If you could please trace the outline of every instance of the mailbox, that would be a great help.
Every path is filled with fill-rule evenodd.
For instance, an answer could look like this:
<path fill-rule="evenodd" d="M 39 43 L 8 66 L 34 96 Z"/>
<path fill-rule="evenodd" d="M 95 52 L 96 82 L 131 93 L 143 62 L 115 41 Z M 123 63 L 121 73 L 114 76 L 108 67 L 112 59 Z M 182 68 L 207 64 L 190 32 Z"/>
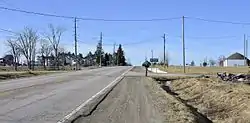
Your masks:
<path fill-rule="evenodd" d="M 145 76 L 147 76 L 148 71 L 148 67 L 152 66 L 150 65 L 152 64 L 148 61 L 146 61 L 141 65 L 143 66 L 147 69 L 146 70 Z"/>

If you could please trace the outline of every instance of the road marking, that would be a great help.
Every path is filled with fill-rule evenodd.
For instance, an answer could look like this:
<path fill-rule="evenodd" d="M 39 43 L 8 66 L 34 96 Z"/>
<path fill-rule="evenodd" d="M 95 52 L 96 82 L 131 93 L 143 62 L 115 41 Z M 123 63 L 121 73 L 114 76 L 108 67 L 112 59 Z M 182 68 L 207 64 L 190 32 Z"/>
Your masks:
<path fill-rule="evenodd" d="M 111 91 L 110 90 L 114 88 L 115 86 L 116 85 L 124 78 L 125 74 L 126 74 L 135 67 L 132 67 L 130 68 L 122 74 L 119 76 L 113 81 L 100 91 L 94 95 L 90 98 L 75 109 L 70 113 L 67 115 L 61 120 L 56 123 L 70 123 L 74 120 L 79 116 L 82 115 L 81 109 L 83 109 L 96 98 L 99 96 L 107 94 Z M 97 99 L 97 105 L 101 100 L 103 99 L 99 99 L 98 101 Z M 89 109 L 87 110 L 91 110 L 93 109 Z M 106 96 L 102 96 L 104 97 Z"/>

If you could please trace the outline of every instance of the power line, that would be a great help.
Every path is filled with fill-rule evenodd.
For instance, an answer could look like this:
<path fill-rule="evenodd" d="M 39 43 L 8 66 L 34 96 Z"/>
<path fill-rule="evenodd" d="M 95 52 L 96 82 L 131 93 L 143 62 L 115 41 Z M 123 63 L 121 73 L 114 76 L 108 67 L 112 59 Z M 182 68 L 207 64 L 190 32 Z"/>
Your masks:
<path fill-rule="evenodd" d="M 19 33 L 5 29 L 0 28 L 0 31 L 6 32 L 14 34 L 19 34 Z"/>
<path fill-rule="evenodd" d="M 141 21 L 139 22 L 144 21 L 164 21 L 171 20 L 180 19 L 181 17 L 166 18 L 162 18 L 148 19 L 111 19 L 95 18 L 88 18 L 76 17 L 79 21 L 80 20 L 98 21 L 122 21 L 120 22 L 125 21 L 123 22 L 128 21 Z M 11 11 L 24 13 L 29 14 L 44 16 L 54 17 L 61 18 L 70 19 L 74 19 L 75 17 L 71 16 L 58 15 L 54 14 L 43 13 L 37 12 L 28 11 L 14 8 L 1 7 L 0 5 L 0 9 L 5 10 Z"/>
<path fill-rule="evenodd" d="M 244 25 L 250 25 L 250 23 L 234 22 L 228 21 L 216 20 L 206 19 L 195 17 L 185 17 L 185 18 L 194 20 L 198 20 L 208 22 L 221 23 L 233 24 Z"/>
<path fill-rule="evenodd" d="M 180 17 L 175 17 L 171 18 L 162 18 L 148 19 L 108 19 L 94 18 L 79 18 L 77 19 L 84 20 L 99 21 L 103 21 L 118 22 L 145 22 L 160 21 L 166 21 L 180 19 Z"/>
<path fill-rule="evenodd" d="M 222 39 L 237 38 L 240 36 L 203 36 L 205 37 L 201 36 L 185 36 L 186 39 L 202 39 L 206 40 L 207 38 L 207 40 Z M 175 36 L 171 35 L 168 37 L 181 38 L 183 37 L 181 36 Z"/>
<path fill-rule="evenodd" d="M 47 16 L 61 18 L 74 19 L 75 17 L 68 16 L 64 16 L 52 14 L 43 13 L 35 12 L 28 11 L 19 9 L 12 8 L 0 7 L 0 9 L 5 10 L 19 12 L 30 14 L 39 15 L 43 16 Z"/>
<path fill-rule="evenodd" d="M 206 36 L 208 37 L 204 37 L 200 36 L 202 37 L 190 36 L 185 36 L 186 39 L 208 39 L 208 40 L 212 39 L 210 40 L 215 39 L 225 39 L 234 38 L 238 38 L 238 36 L 219 36 L 215 37 L 211 36 L 212 37 Z M 134 45 L 146 43 L 150 42 L 154 42 L 154 40 L 150 40 L 146 41 L 142 41 L 136 42 L 125 43 L 122 45 Z M 21 34 L 10 30 L 0 28 L 0 31 L 6 32 L 14 34 Z M 95 45 L 97 44 L 85 42 L 81 41 L 78 41 L 85 44 L 94 45 Z M 173 36 L 170 35 L 170 37 L 174 37 L 181 38 L 181 36 L 175 36 L 171 35 Z M 112 45 L 113 47 L 113 44 L 104 43 L 103 45 Z M 118 46 L 118 44 L 115 45 Z M 248 37 L 250 37 L 249 35 Z"/>
<path fill-rule="evenodd" d="M 138 22 L 145 21 L 165 21 L 170 20 L 181 19 L 182 17 L 165 18 L 146 19 L 111 19 L 95 18 L 89 18 L 75 17 L 80 20 L 98 21 L 122 21 L 120 22 L 125 21 L 140 21 Z M 28 14 L 32 14 L 36 15 L 45 16 L 55 17 L 60 18 L 73 19 L 76 18 L 72 16 L 68 16 L 52 14 L 36 12 L 28 11 L 20 9 L 13 8 L 1 7 L 0 5 L 0 9 L 5 10 L 11 11 L 20 12 Z M 196 17 L 183 17 L 189 19 L 204 21 L 209 22 L 223 23 L 234 24 L 246 25 L 250 25 L 250 23 L 235 22 L 229 21 L 216 20 L 200 18 Z"/>
<path fill-rule="evenodd" d="M 225 36 L 211 37 L 203 37 L 189 36 L 185 36 L 186 39 L 226 39 L 233 38 L 237 38 L 240 36 Z"/>

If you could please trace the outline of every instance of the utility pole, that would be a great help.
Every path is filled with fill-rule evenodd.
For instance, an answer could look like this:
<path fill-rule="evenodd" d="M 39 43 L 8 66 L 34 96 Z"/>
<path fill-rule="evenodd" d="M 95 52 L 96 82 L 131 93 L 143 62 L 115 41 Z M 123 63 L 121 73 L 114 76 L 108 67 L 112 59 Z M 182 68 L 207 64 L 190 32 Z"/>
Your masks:
<path fill-rule="evenodd" d="M 153 50 L 151 50 L 152 57 L 151 55 L 152 64 L 153 66 L 153 60 L 154 56 L 153 55 Z"/>
<path fill-rule="evenodd" d="M 246 38 L 246 58 L 248 58 L 248 38 Z"/>
<path fill-rule="evenodd" d="M 153 60 L 153 50 L 151 50 L 152 58 Z"/>
<path fill-rule="evenodd" d="M 164 68 L 166 65 L 166 55 L 165 46 L 166 40 L 166 36 L 165 33 L 163 37 L 164 45 Z"/>
<path fill-rule="evenodd" d="M 100 63 L 99 63 L 101 68 L 102 64 L 102 45 L 103 35 L 101 31 L 100 38 L 100 51 L 101 49 L 100 54 Z"/>
<path fill-rule="evenodd" d="M 115 66 L 116 62 L 116 58 L 117 56 L 115 54 L 116 42 L 114 42 L 113 49 L 113 66 Z"/>
<path fill-rule="evenodd" d="M 77 51 L 77 18 L 75 18 L 74 23 L 74 31 L 75 45 L 75 57 L 76 65 L 76 69 L 75 70 L 79 69 L 78 68 L 78 64 Z"/>
<path fill-rule="evenodd" d="M 244 40 L 243 38 L 244 42 L 244 64 L 246 67 L 246 35 L 244 33 Z"/>
<path fill-rule="evenodd" d="M 182 37 L 183 51 L 183 65 L 184 73 L 186 73 L 186 69 L 185 66 L 186 68 L 185 63 L 185 39 L 184 35 L 185 37 L 184 32 L 184 21 L 185 17 L 183 15 L 182 20 Z"/>

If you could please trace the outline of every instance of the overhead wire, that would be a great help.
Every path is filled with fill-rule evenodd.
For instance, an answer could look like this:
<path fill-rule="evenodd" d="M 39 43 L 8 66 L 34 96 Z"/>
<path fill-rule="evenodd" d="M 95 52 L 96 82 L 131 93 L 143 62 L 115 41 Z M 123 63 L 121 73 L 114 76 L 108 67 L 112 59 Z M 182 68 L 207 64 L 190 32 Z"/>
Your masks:
<path fill-rule="evenodd" d="M 111 19 L 95 18 L 84 18 L 80 17 L 68 16 L 52 14 L 44 13 L 29 11 L 24 10 L 15 8 L 9 8 L 0 6 L 0 9 L 5 10 L 19 12 L 30 14 L 38 15 L 43 16 L 47 16 L 61 18 L 72 19 L 76 18 L 80 20 L 84 20 L 99 21 L 140 21 L 138 22 L 147 21 L 165 21 L 170 20 L 181 19 L 181 17 L 164 18 L 145 19 Z M 250 25 L 250 23 L 237 22 L 227 21 L 217 20 L 207 19 L 195 17 L 186 17 L 184 18 L 195 20 L 205 21 L 208 22 L 225 23 L 232 24 L 249 25 Z"/>
<path fill-rule="evenodd" d="M 123 22 L 128 21 L 140 21 L 138 22 L 147 21 L 164 21 L 171 20 L 180 19 L 181 17 L 166 18 L 162 18 L 148 19 L 111 19 L 95 18 L 88 18 L 78 17 L 68 16 L 60 15 L 52 14 L 44 13 L 29 11 L 24 10 L 15 8 L 9 8 L 0 6 L 0 9 L 5 10 L 11 11 L 24 13 L 29 14 L 44 16 L 55 17 L 59 18 L 72 19 L 77 18 L 75 19 L 82 20 L 98 21 L 122 21 L 120 22 L 125 21 Z"/>
<path fill-rule="evenodd" d="M 195 17 L 186 17 L 184 18 L 195 20 L 203 21 L 208 22 L 221 23 L 233 24 L 242 25 L 250 25 L 250 23 L 237 22 L 227 21 L 217 20 L 207 19 Z"/>
<path fill-rule="evenodd" d="M 240 36 L 226 36 L 210 37 L 203 37 L 189 36 L 185 36 L 186 39 L 198 39 L 203 40 L 201 39 L 207 40 L 205 39 L 209 40 L 212 39 L 210 40 L 219 39 L 217 40 L 222 39 L 237 38 Z M 152 42 L 156 42 L 156 41 L 156 40 L 150 40 L 146 41 L 140 41 L 136 42 L 122 43 L 116 43 L 115 46 L 119 46 L 119 44 L 123 45 L 124 46 L 136 45 L 148 43 Z M 0 32 L 1 31 L 13 34 L 21 34 L 17 32 L 16 32 L 6 29 L 0 28 Z M 79 40 L 78 41 L 78 42 L 83 44 L 90 45 L 97 45 L 98 42 L 86 42 Z M 114 46 L 114 44 L 110 43 L 103 43 L 104 46 Z M 169 37 L 174 37 L 181 38 L 181 36 L 171 36 Z M 157 40 L 158 41 L 159 41 L 161 40 Z"/>
<path fill-rule="evenodd" d="M 240 36 L 225 36 L 211 37 L 203 37 L 189 36 L 184 37 L 187 39 L 202 39 L 206 40 L 215 39 L 219 39 L 217 40 L 222 39 L 228 39 L 233 38 L 237 38 Z"/>
<path fill-rule="evenodd" d="M 19 33 L 9 30 L 0 28 L 0 31 L 6 32 L 14 34 L 19 34 Z"/>
<path fill-rule="evenodd" d="M 0 9 L 5 10 L 19 12 L 30 14 L 38 15 L 45 16 L 56 17 L 61 18 L 65 18 L 72 19 L 76 17 L 64 16 L 52 14 L 43 13 L 35 12 L 28 11 L 19 9 L 12 8 L 2 7 L 0 5 Z"/>

